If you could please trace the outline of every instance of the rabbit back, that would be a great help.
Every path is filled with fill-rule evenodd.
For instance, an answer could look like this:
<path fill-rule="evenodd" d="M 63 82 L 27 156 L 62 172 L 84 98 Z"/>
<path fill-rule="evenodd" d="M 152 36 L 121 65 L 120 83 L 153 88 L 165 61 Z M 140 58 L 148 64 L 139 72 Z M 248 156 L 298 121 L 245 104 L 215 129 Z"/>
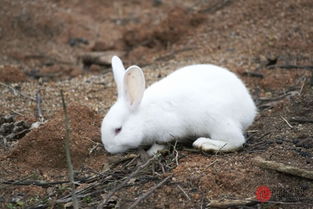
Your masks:
<path fill-rule="evenodd" d="M 190 135 L 197 136 L 209 135 L 211 131 L 215 129 L 220 121 L 233 124 L 238 127 L 243 131 L 252 123 L 256 114 L 256 107 L 247 89 L 241 80 L 233 73 L 223 68 L 213 65 L 205 64 L 187 66 L 178 70 L 147 88 L 144 94 L 140 109 L 145 116 L 143 120 L 146 127 L 147 139 L 152 138 L 161 138 L 160 141 L 168 141 L 168 138 L 175 137 L 182 137 Z"/>

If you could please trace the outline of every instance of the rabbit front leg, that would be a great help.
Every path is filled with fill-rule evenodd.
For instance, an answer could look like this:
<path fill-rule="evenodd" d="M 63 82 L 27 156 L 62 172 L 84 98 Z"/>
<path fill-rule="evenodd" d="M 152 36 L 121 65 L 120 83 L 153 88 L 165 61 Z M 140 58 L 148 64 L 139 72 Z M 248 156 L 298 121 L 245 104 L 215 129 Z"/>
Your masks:
<path fill-rule="evenodd" d="M 234 125 L 231 125 L 231 123 L 224 123 L 226 124 L 221 124 L 217 125 L 216 129 L 210 134 L 211 138 L 200 137 L 195 141 L 193 142 L 193 146 L 204 151 L 223 151 L 227 152 L 230 151 L 234 151 L 242 147 L 242 146 L 245 142 L 245 139 L 242 133 L 241 129 Z"/>
<path fill-rule="evenodd" d="M 154 143 L 149 149 L 148 151 L 147 149 L 147 153 L 150 157 L 151 156 L 155 155 L 158 151 L 161 151 L 165 149 L 166 147 L 166 145 L 162 145 Z"/>

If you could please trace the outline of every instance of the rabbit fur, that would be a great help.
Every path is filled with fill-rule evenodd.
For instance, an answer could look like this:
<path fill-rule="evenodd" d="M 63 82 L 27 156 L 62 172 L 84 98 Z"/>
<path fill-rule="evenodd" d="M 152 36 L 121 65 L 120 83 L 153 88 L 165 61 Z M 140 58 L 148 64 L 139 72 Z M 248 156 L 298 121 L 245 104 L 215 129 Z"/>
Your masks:
<path fill-rule="evenodd" d="M 138 66 L 130 66 L 126 71 L 121 60 L 116 55 L 112 59 L 112 67 L 114 79 L 117 87 L 118 97 L 116 103 L 112 106 L 103 120 L 101 126 L 101 139 L 106 150 L 111 153 L 120 153 L 144 145 L 152 145 L 148 152 L 151 155 L 164 148 L 163 144 L 174 140 L 178 140 L 190 137 L 194 138 L 193 146 L 206 151 L 232 151 L 241 147 L 246 142 L 243 133 L 252 123 L 257 113 L 256 107 L 247 89 L 241 80 L 233 73 L 223 68 L 214 65 L 206 64 L 200 64 L 187 66 L 177 70 L 166 77 L 145 89 L 145 80 L 143 72 Z"/>

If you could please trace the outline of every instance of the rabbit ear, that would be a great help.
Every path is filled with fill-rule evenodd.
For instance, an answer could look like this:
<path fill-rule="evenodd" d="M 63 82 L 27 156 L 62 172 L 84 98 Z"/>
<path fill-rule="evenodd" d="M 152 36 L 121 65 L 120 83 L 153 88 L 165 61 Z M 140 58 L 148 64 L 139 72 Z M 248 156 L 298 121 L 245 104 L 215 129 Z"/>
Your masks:
<path fill-rule="evenodd" d="M 123 64 L 120 58 L 116 56 L 113 56 L 112 59 L 112 67 L 113 75 L 117 88 L 118 93 L 118 97 L 120 97 L 122 96 L 123 84 L 123 78 L 125 73 L 125 69 Z"/>
<path fill-rule="evenodd" d="M 130 66 L 126 71 L 124 78 L 123 85 L 124 83 L 124 88 L 125 98 L 127 103 L 131 110 L 132 110 L 136 109 L 139 105 L 142 99 L 145 89 L 145 80 L 144 75 L 142 69 L 137 66 Z"/>

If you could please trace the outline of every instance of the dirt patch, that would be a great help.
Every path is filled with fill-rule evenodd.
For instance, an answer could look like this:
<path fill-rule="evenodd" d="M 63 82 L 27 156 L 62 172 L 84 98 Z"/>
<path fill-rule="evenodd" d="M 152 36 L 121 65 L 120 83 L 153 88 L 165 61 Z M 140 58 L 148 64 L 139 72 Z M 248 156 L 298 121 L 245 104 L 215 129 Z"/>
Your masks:
<path fill-rule="evenodd" d="M 145 24 L 124 32 L 122 37 L 125 49 L 129 51 L 128 58 L 130 62 L 135 62 L 143 64 L 152 62 L 151 58 L 156 52 L 161 53 L 159 52 L 178 42 L 184 37 L 193 33 L 199 25 L 205 21 L 205 16 L 198 13 L 192 13 L 182 8 L 176 8 L 169 11 L 167 17 L 163 21 L 156 25 L 151 27 L 149 22 Z M 138 60 L 139 56 L 142 59 Z"/>
<path fill-rule="evenodd" d="M 1 82 L 10 83 L 14 83 L 27 81 L 28 79 L 24 72 L 20 70 L 20 68 L 16 66 L 6 65 L 2 66 L 0 66 L 0 80 Z"/>
<path fill-rule="evenodd" d="M 51 169 L 63 169 L 67 167 L 65 159 L 64 144 L 65 129 L 64 126 L 64 115 L 62 110 L 53 117 L 53 119 L 42 125 L 38 128 L 34 129 L 23 138 L 19 142 L 17 146 L 9 157 L 17 163 L 21 165 L 25 165 L 42 170 Z M 100 119 L 98 115 L 85 106 L 79 105 L 69 105 L 68 112 L 70 120 L 72 133 L 70 147 L 75 168 L 80 168 L 89 155 L 89 150 L 100 141 L 99 128 L 100 130 Z"/>
<path fill-rule="evenodd" d="M 163 21 L 156 25 L 151 28 L 148 23 L 145 24 L 124 32 L 123 37 L 123 41 L 126 48 L 135 48 L 139 46 L 143 46 L 149 48 L 153 48 L 159 50 L 167 47 L 172 44 L 174 44 L 179 41 L 182 37 L 192 33 L 192 29 L 195 28 L 205 21 L 205 16 L 198 13 L 192 13 L 182 8 L 176 8 L 169 11 L 167 17 Z M 149 28 L 149 30 L 142 30 L 146 28 Z"/>

